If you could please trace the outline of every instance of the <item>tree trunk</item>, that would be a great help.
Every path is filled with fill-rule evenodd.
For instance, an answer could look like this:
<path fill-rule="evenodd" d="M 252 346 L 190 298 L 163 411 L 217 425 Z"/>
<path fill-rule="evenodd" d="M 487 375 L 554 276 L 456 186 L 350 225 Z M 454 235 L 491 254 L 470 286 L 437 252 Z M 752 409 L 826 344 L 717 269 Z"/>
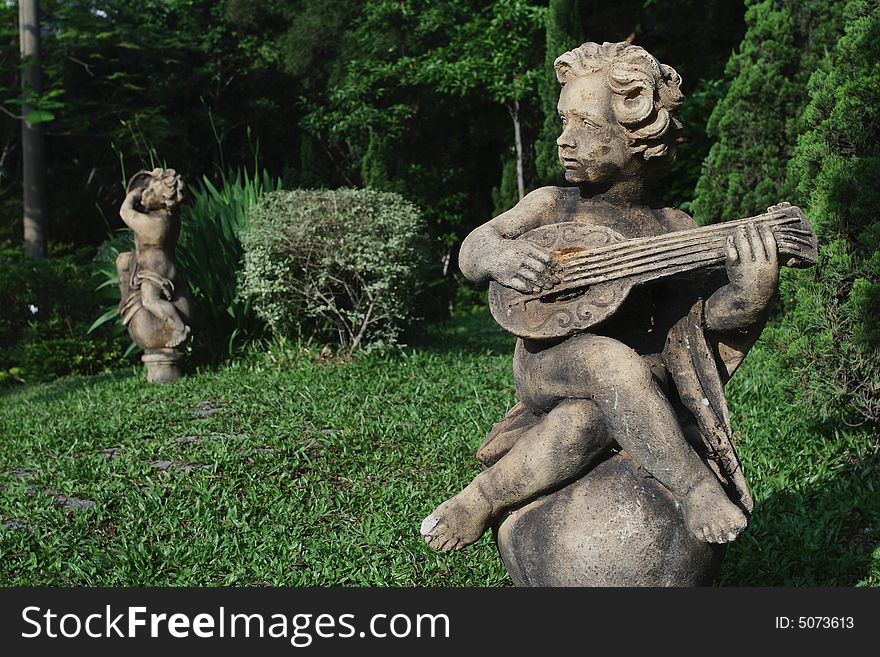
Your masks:
<path fill-rule="evenodd" d="M 517 176 L 518 195 L 520 200 L 525 196 L 524 173 L 523 144 L 519 114 L 520 108 L 518 100 L 514 100 L 511 104 L 508 104 L 508 110 L 511 116 L 514 127 L 516 154 Z"/>
<path fill-rule="evenodd" d="M 30 257 L 43 258 L 46 252 L 46 180 L 44 139 L 42 123 L 31 124 L 27 119 L 28 115 L 36 109 L 32 104 L 26 102 L 22 107 L 23 208 L 24 250 Z M 23 64 L 22 75 L 22 92 L 25 99 L 32 98 L 42 93 L 42 77 L 40 63 L 39 0 L 19 0 L 20 51 Z"/>

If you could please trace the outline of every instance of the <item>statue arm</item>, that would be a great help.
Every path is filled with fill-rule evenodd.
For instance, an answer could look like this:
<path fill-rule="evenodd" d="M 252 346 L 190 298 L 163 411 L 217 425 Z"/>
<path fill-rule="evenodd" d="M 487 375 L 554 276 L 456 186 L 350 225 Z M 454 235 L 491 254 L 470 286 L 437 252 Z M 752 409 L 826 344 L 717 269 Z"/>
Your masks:
<path fill-rule="evenodd" d="M 471 232 L 462 244 L 459 255 L 459 265 L 463 274 L 471 281 L 481 283 L 493 280 L 524 293 L 532 292 L 536 289 L 549 289 L 560 281 L 557 275 L 557 268 L 551 254 L 526 241 L 516 239 L 530 230 L 546 223 L 554 208 L 556 197 L 554 188 L 546 187 L 534 191 L 527 195 L 514 207 Z"/>
<path fill-rule="evenodd" d="M 752 227 L 751 231 L 738 232 L 727 244 L 725 265 L 728 283 L 717 288 L 706 300 L 704 317 L 707 339 L 714 352 L 722 380 L 726 383 L 758 339 L 768 319 L 770 305 L 777 288 L 778 274 L 777 247 L 772 233 Z M 683 211 L 666 208 L 659 214 L 671 232 L 697 228 L 696 222 Z M 677 284 L 682 298 L 691 299 L 705 295 L 705 286 L 696 278 L 685 278 Z M 672 312 L 680 313 L 682 309 L 675 307 Z"/>
<path fill-rule="evenodd" d="M 772 232 L 767 227 L 759 228 L 753 225 L 739 231 L 728 240 L 726 265 L 729 282 L 710 296 L 706 303 L 706 326 L 709 338 L 726 367 L 721 373 L 724 380 L 728 380 L 758 339 L 768 319 L 770 305 L 777 291 L 779 266 L 777 248 Z"/>
<path fill-rule="evenodd" d="M 154 223 L 151 217 L 135 209 L 135 203 L 140 191 L 135 189 L 127 194 L 120 209 L 120 216 L 127 226 L 137 234 L 142 233 L 150 228 Z"/>

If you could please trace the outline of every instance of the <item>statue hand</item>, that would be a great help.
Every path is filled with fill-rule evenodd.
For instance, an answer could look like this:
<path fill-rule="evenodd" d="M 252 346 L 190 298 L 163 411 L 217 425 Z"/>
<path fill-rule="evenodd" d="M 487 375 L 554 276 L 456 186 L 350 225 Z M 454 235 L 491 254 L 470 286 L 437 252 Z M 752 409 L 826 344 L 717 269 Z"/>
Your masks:
<path fill-rule="evenodd" d="M 132 190 L 127 192 L 123 204 L 124 206 L 135 207 L 140 201 L 141 196 L 144 188 L 136 188 Z"/>
<path fill-rule="evenodd" d="M 549 290 L 560 282 L 561 267 L 547 252 L 524 240 L 504 240 L 505 244 L 497 252 L 486 254 L 488 262 L 486 268 L 492 279 L 505 286 L 526 294 Z"/>
<path fill-rule="evenodd" d="M 768 226 L 763 225 L 759 228 L 753 224 L 738 228 L 733 236 L 728 237 L 726 248 L 726 267 L 732 291 L 736 294 L 738 302 L 736 306 L 745 313 L 752 314 L 762 311 L 769 303 L 777 288 L 779 272 L 778 253 L 775 237 Z"/>

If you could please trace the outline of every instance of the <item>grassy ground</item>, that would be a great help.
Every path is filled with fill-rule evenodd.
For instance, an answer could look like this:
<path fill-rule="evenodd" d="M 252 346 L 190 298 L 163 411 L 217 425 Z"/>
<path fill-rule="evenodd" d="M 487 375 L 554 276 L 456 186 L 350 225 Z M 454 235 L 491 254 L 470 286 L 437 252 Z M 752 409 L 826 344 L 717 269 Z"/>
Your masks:
<path fill-rule="evenodd" d="M 442 555 L 430 551 L 417 536 L 420 520 L 438 503 L 459 489 L 479 470 L 472 454 L 488 430 L 514 402 L 510 361 L 512 341 L 483 314 L 451 323 L 436 332 L 428 343 L 393 356 L 374 355 L 341 365 L 282 345 L 222 369 L 200 372 L 172 384 L 147 387 L 138 369 L 92 378 L 70 378 L 6 393 L 0 399 L 0 580 L 6 585 L 219 585 L 504 586 L 510 583 L 489 536 L 460 554 Z M 739 446 L 758 504 L 751 526 L 729 551 L 719 583 L 730 585 L 877 585 L 880 581 L 880 498 L 876 490 L 880 448 L 876 437 L 857 429 L 817 431 L 783 403 L 773 362 L 759 347 L 730 387 L 732 413 L 742 438 Z"/>

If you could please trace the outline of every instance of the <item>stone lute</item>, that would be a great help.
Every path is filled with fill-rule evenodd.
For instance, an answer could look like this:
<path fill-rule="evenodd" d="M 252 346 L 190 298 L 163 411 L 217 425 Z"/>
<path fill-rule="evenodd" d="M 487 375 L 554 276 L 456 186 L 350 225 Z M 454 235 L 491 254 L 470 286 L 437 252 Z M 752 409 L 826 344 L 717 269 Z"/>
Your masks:
<path fill-rule="evenodd" d="M 506 330 L 522 338 L 541 339 L 561 338 L 590 328 L 609 318 L 625 300 L 632 287 L 695 270 L 724 267 L 726 256 L 726 239 L 741 226 L 752 223 L 768 225 L 776 238 L 780 264 L 791 267 L 808 267 L 816 264 L 818 257 L 817 240 L 812 227 L 798 207 L 784 203 L 770 208 L 767 213 L 753 217 L 649 237 L 627 239 L 607 227 L 567 222 L 538 227 L 520 237 L 550 252 L 561 268 L 561 282 L 551 289 L 532 294 L 524 294 L 493 281 L 489 285 L 489 305 L 494 318 Z"/>

